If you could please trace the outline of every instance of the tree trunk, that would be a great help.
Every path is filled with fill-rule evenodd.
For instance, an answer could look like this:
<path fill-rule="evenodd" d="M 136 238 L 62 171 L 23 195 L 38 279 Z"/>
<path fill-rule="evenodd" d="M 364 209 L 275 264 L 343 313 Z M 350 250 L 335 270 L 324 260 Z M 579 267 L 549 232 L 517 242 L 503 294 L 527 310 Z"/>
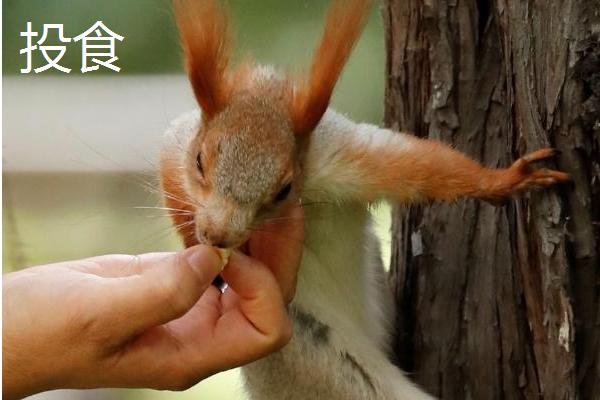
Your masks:
<path fill-rule="evenodd" d="M 547 191 L 527 194 L 499 208 L 471 200 L 395 209 L 392 272 L 399 307 L 396 351 L 401 364 L 425 389 L 444 399 L 600 399 L 600 40 L 600 0 L 519 1 L 386 0 L 384 6 L 387 46 L 386 123 L 393 128 L 444 141 L 489 166 L 507 166 L 521 154 L 543 147 L 555 147 L 563 153 L 547 166 L 570 172 L 575 183 Z"/>

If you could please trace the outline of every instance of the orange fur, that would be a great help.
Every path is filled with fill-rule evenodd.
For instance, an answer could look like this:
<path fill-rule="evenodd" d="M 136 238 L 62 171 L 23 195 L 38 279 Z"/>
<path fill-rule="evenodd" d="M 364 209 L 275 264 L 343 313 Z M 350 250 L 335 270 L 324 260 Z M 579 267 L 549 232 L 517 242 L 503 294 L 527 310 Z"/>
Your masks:
<path fill-rule="evenodd" d="M 197 100 L 203 111 L 204 118 L 209 119 L 213 117 L 226 106 L 232 89 L 232 85 L 227 72 L 230 54 L 230 44 L 229 19 L 223 7 L 215 0 L 174 0 L 175 15 L 187 64 L 187 72 Z"/>
<path fill-rule="evenodd" d="M 295 132 L 299 134 L 308 134 L 316 127 L 327 108 L 335 85 L 348 58 L 360 34 L 365 23 L 371 0 L 334 0 L 327 17 L 323 37 L 314 57 L 308 80 L 297 84 L 292 97 L 291 108 L 291 115 Z"/>
<path fill-rule="evenodd" d="M 196 209 L 184 189 L 183 184 L 183 177 L 178 164 L 174 159 L 168 158 L 162 158 L 160 168 L 161 180 L 161 184 L 165 206 L 171 209 L 169 212 L 174 225 L 182 238 L 186 248 L 199 244 L 195 232 L 195 226 L 192 222 L 194 221 L 194 213 Z"/>
<path fill-rule="evenodd" d="M 171 216 L 187 247 L 198 243 L 198 236 L 212 243 L 235 243 L 248 232 L 242 221 L 249 215 L 254 215 L 255 222 L 261 218 L 256 213 L 264 208 L 275 209 L 272 199 L 291 177 L 295 177 L 293 195 L 299 195 L 298 182 L 304 173 L 303 158 L 294 153 L 297 143 L 308 144 L 303 138 L 313 131 L 327 110 L 334 86 L 364 24 L 371 0 L 335 0 L 328 14 L 323 37 L 317 51 L 307 80 L 294 83 L 291 79 L 263 78 L 247 63 L 228 73 L 228 19 L 217 0 L 174 0 L 177 20 L 188 63 L 188 71 L 195 94 L 203 112 L 204 121 L 189 144 L 184 161 L 162 158 L 161 173 L 166 205 L 173 210 Z M 552 156 L 553 150 L 544 149 L 525 156 L 506 169 L 489 169 L 438 142 L 419 139 L 406 135 L 398 142 L 399 136 L 382 146 L 372 146 L 351 132 L 342 132 L 334 143 L 329 135 L 326 144 L 333 149 L 317 149 L 313 152 L 329 163 L 317 173 L 325 176 L 323 181 L 338 188 L 331 192 L 340 199 L 346 195 L 369 201 L 383 197 L 408 203 L 427 199 L 452 200 L 462 196 L 474 197 L 495 203 L 510 195 L 535 187 L 544 187 L 569 179 L 567 174 L 546 169 L 534 170 L 529 166 L 532 162 Z M 232 188 L 244 187 L 246 192 L 231 197 Z M 202 162 L 203 173 L 195 166 L 198 154 Z M 279 166 L 265 176 L 264 169 L 269 165 Z M 230 163 L 219 171 L 217 160 Z M 243 175 L 237 170 L 245 167 L 252 170 Z M 221 147 L 234 149 L 224 156 Z M 253 203 L 258 198 L 262 199 L 260 207 Z M 239 153 L 242 148 L 248 152 L 241 157 Z M 231 228 L 231 221 L 237 221 L 238 226 Z"/>
<path fill-rule="evenodd" d="M 545 187 L 570 180 L 568 174 L 543 168 L 536 170 L 531 168 L 531 163 L 555 156 L 555 151 L 551 149 L 543 149 L 529 154 L 519 159 L 508 168 L 500 169 L 487 168 L 475 161 L 437 141 L 419 139 L 406 135 L 403 139 L 408 141 L 409 150 L 403 150 L 391 146 L 377 150 L 376 154 L 368 146 L 344 146 L 347 150 L 343 155 L 342 164 L 355 172 L 354 181 L 360 183 L 364 193 L 363 197 L 371 201 L 383 196 L 398 201 L 409 203 L 421 200 L 452 200 L 465 196 L 481 199 L 495 204 L 501 203 L 503 199 L 527 190 Z"/>

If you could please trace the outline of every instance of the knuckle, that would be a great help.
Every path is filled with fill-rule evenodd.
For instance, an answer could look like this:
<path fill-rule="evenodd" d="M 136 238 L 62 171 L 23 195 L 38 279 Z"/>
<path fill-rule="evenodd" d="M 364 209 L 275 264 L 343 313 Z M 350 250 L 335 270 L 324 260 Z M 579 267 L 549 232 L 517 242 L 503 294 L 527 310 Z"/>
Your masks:
<path fill-rule="evenodd" d="M 102 325 L 102 318 L 99 312 L 92 310 L 88 310 L 84 311 L 78 312 L 72 317 L 72 321 L 68 324 L 76 329 L 71 329 L 71 332 L 75 335 L 89 338 L 95 341 L 103 342 L 105 335 L 102 334 L 103 330 L 101 329 Z"/>
<path fill-rule="evenodd" d="M 177 286 L 176 282 L 173 278 L 169 277 L 169 278 L 158 280 L 156 286 L 157 294 L 159 298 L 165 301 L 176 301 L 177 297 L 176 295 L 177 291 Z"/>
<path fill-rule="evenodd" d="M 290 320 L 286 318 L 283 328 L 280 335 L 280 342 L 281 346 L 285 346 L 287 344 L 292 340 L 292 336 L 294 335 L 294 331 L 292 328 L 292 324 Z"/>
<path fill-rule="evenodd" d="M 178 381 L 175 381 L 169 388 L 169 390 L 176 391 L 184 391 L 190 389 L 193 385 L 194 384 L 190 382 L 190 380 L 186 378 L 187 379 L 182 379 Z"/>
<path fill-rule="evenodd" d="M 175 255 L 175 269 L 174 274 L 182 285 L 188 285 L 192 287 L 199 284 L 203 279 L 203 270 L 201 269 L 196 271 L 193 268 L 184 256 L 180 253 Z"/>
<path fill-rule="evenodd" d="M 169 305 L 174 313 L 182 315 L 190 308 L 197 298 L 196 294 L 197 290 L 201 285 L 200 281 L 201 279 L 184 257 L 180 253 L 175 255 L 175 259 L 171 270 L 159 284 L 162 299 Z"/>
<path fill-rule="evenodd" d="M 138 254 L 136 254 L 132 256 L 123 256 L 128 259 L 131 264 L 133 272 L 134 271 L 142 271 L 143 267 L 142 257 Z"/>
<path fill-rule="evenodd" d="M 202 379 L 199 377 L 186 371 L 180 371 L 177 375 L 170 380 L 166 387 L 168 390 L 175 391 L 184 391 L 189 389 L 199 382 Z"/>
<path fill-rule="evenodd" d="M 280 336 L 278 344 L 282 347 L 289 343 L 293 336 L 293 331 L 291 322 L 287 319 L 286 319 L 285 323 L 284 323 L 279 336 Z"/>
<path fill-rule="evenodd" d="M 267 336 L 267 347 L 273 350 L 277 350 L 285 346 L 292 339 L 293 333 L 291 322 L 287 318 L 282 321 L 272 333 L 273 334 Z"/>
<path fill-rule="evenodd" d="M 72 301 L 67 299 L 68 303 L 73 305 L 66 324 L 72 328 L 68 330 L 69 341 L 79 341 L 83 338 L 93 347 L 104 348 L 112 345 L 115 341 L 115 335 L 111 325 L 107 319 L 107 316 L 98 308 L 90 302 L 85 300 L 88 296 L 75 296 Z"/>
<path fill-rule="evenodd" d="M 187 371 L 182 367 L 182 363 L 177 359 L 169 357 L 165 357 L 167 358 L 154 364 L 152 363 L 148 366 L 145 372 L 142 385 L 148 388 L 157 390 L 180 391 L 188 389 L 191 385 L 187 375 Z"/>
<path fill-rule="evenodd" d="M 85 345 L 92 353 L 103 357 L 104 356 L 120 346 L 123 339 L 119 332 L 115 331 L 110 323 L 106 323 L 105 318 L 90 316 L 80 321 L 80 328 L 78 337 L 72 337 L 72 342 L 84 340 Z"/>

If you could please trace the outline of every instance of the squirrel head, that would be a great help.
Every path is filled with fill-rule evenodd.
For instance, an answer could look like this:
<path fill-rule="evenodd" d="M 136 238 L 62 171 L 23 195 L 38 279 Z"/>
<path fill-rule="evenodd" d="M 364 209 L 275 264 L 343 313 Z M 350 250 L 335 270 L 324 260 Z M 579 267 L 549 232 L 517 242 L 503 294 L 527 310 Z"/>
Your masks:
<path fill-rule="evenodd" d="M 226 248 L 237 247 L 246 241 L 254 229 L 279 214 L 285 207 L 296 206 L 301 195 L 302 177 L 302 160 L 311 134 L 327 109 L 336 82 L 365 22 L 370 0 L 335 0 L 328 14 L 324 32 L 307 78 L 278 75 L 269 69 L 244 63 L 234 69 L 229 67 L 230 32 L 227 14 L 218 0 L 174 0 L 175 15 L 185 56 L 187 71 L 196 99 L 202 111 L 202 119 L 198 132 L 188 145 L 184 167 L 183 188 L 185 195 L 198 205 L 195 210 L 195 236 L 199 242 Z"/>

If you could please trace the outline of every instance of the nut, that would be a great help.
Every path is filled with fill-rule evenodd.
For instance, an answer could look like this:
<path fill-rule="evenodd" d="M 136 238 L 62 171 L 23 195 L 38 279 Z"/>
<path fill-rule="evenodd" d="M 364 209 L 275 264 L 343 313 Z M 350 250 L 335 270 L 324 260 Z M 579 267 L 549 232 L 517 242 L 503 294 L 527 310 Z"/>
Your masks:
<path fill-rule="evenodd" d="M 231 249 L 217 248 L 216 249 L 221 259 L 222 267 L 221 266 L 222 269 L 226 266 L 229 261 L 230 256 L 232 251 Z"/>

